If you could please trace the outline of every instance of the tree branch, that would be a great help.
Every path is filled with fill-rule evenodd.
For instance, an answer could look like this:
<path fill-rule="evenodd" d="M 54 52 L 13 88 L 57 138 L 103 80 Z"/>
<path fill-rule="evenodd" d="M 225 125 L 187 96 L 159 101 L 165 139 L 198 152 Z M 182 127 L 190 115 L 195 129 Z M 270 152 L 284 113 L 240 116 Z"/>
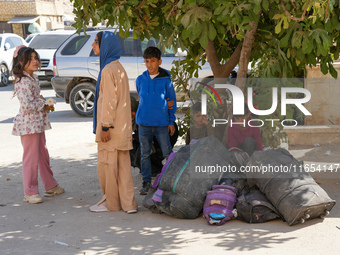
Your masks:
<path fill-rule="evenodd" d="M 173 6 L 166 19 L 167 20 L 169 20 L 170 16 L 175 12 L 175 9 L 177 9 L 177 4 L 175 3 L 168 3 Z"/>
<path fill-rule="evenodd" d="M 283 0 L 281 0 L 281 5 L 283 8 L 285 12 L 289 18 L 296 21 L 300 21 L 304 20 L 307 9 L 309 5 L 309 1 L 308 1 L 306 6 L 301 17 L 299 18 L 294 17 L 286 8 L 284 4 Z"/>
<path fill-rule="evenodd" d="M 329 0 L 327 2 L 326 8 L 325 15 L 324 23 L 325 21 L 326 23 L 328 12 Z"/>
<path fill-rule="evenodd" d="M 231 28 L 230 26 L 229 29 L 232 36 L 233 39 L 235 37 L 237 33 L 235 32 L 234 34 Z"/>
<path fill-rule="evenodd" d="M 143 0 L 132 12 L 136 11 L 138 9 L 144 4 L 145 0 Z"/>
<path fill-rule="evenodd" d="M 214 43 L 210 40 L 208 40 L 208 45 L 205 50 L 205 51 L 207 55 L 207 59 L 211 67 L 213 74 L 215 78 L 227 78 L 238 63 L 241 51 L 241 44 L 239 44 L 225 65 L 221 65 L 218 59 L 216 50 L 214 46 Z"/>
<path fill-rule="evenodd" d="M 298 11 L 297 7 L 296 6 L 293 1 L 294 0 L 290 0 L 291 3 L 296 11 Z"/>

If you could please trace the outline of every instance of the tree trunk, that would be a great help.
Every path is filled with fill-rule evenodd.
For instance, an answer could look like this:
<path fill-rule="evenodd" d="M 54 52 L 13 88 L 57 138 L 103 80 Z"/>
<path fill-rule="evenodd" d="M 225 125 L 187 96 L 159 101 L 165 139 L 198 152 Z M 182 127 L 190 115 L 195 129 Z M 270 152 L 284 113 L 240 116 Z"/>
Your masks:
<path fill-rule="evenodd" d="M 246 32 L 245 38 L 244 38 L 241 52 L 239 62 L 239 68 L 237 74 L 236 86 L 237 86 L 243 91 L 245 87 L 247 75 L 249 60 L 252 48 L 252 46 L 254 41 L 257 28 L 258 24 L 257 22 L 250 22 L 251 29 Z"/>

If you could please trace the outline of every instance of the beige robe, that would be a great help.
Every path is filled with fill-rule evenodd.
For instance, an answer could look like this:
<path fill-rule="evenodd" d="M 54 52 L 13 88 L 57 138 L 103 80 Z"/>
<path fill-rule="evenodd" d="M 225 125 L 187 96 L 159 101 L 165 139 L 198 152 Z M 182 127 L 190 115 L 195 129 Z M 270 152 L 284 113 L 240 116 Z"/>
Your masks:
<path fill-rule="evenodd" d="M 131 165 L 129 151 L 132 147 L 132 125 L 131 114 L 130 95 L 128 79 L 126 72 L 118 60 L 116 60 L 106 65 L 102 71 L 101 76 L 99 96 L 97 104 L 97 117 L 96 140 L 98 144 L 98 161 L 97 170 L 99 179 L 104 196 L 101 201 L 107 201 L 107 208 L 111 211 L 117 211 L 122 209 L 126 211 L 137 209 L 137 205 L 134 194 L 134 187 L 131 169 Z M 101 138 L 102 126 L 107 127 L 114 126 L 109 129 L 111 139 L 107 142 L 101 142 Z"/>
<path fill-rule="evenodd" d="M 97 116 L 96 139 L 99 148 L 109 150 L 111 151 L 115 149 L 120 150 L 128 150 L 132 149 L 132 130 L 131 109 L 129 85 L 127 74 L 123 67 L 118 60 L 116 60 L 106 65 L 102 71 L 101 78 L 99 96 L 97 104 Z M 102 126 L 107 127 L 113 126 L 114 128 L 109 129 L 111 140 L 108 142 L 101 142 L 101 138 Z"/>

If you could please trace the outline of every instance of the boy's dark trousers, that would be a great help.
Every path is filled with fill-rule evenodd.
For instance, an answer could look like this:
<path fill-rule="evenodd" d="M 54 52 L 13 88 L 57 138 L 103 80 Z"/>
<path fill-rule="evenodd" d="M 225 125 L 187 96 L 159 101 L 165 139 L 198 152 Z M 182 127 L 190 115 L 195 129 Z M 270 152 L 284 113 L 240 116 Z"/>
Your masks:
<path fill-rule="evenodd" d="M 161 148 L 164 159 L 168 157 L 172 151 L 172 147 L 169 138 L 168 127 L 157 127 L 143 126 L 139 126 L 139 138 L 141 149 L 141 171 L 143 178 L 143 182 L 151 182 L 151 163 L 150 156 L 153 138 L 155 137 Z"/>
<path fill-rule="evenodd" d="M 154 137 L 153 142 L 154 147 L 155 151 L 156 152 L 150 155 L 151 165 L 151 177 L 155 176 L 161 172 L 163 165 L 162 161 L 164 160 L 163 154 L 160 146 L 155 138 Z M 130 152 L 131 166 L 141 169 L 141 155 L 139 139 L 138 130 L 138 126 L 133 135 L 133 148 Z M 171 146 L 173 148 L 177 141 L 179 133 L 178 127 L 176 123 L 174 123 L 175 129 L 175 133 L 171 136 L 169 135 Z"/>

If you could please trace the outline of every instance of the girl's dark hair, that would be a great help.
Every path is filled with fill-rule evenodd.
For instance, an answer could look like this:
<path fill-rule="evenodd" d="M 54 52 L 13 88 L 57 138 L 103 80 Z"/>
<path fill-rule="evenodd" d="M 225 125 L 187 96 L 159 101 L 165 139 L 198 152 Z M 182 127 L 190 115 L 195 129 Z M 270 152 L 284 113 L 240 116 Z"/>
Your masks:
<path fill-rule="evenodd" d="M 23 74 L 24 68 L 27 64 L 29 64 L 31 60 L 30 57 L 32 53 L 35 53 L 37 56 L 39 62 L 39 66 L 41 65 L 41 61 L 39 55 L 33 48 L 27 47 L 22 47 L 18 52 L 18 53 L 17 57 L 13 58 L 12 73 L 13 76 L 14 74 L 15 80 L 14 82 L 20 81 L 22 77 L 26 76 Z"/>
<path fill-rule="evenodd" d="M 101 43 L 103 32 L 102 30 L 101 32 L 97 33 L 98 42 L 99 46 L 99 50 L 100 49 Z"/>

